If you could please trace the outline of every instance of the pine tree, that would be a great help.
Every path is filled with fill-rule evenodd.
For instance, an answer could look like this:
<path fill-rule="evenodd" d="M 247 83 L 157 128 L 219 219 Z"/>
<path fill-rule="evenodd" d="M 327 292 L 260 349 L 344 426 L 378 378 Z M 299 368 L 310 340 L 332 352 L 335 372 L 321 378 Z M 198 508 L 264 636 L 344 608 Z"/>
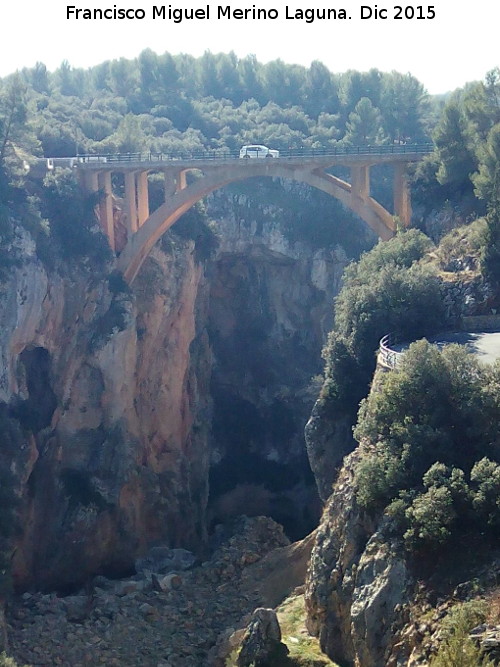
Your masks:
<path fill-rule="evenodd" d="M 445 107 L 442 119 L 435 131 L 434 138 L 437 154 L 440 164 L 437 175 L 437 179 L 441 185 L 454 184 L 459 191 L 471 189 L 470 176 L 477 168 L 477 164 L 473 153 L 469 146 L 466 121 L 458 105 L 453 102 Z"/>
<path fill-rule="evenodd" d="M 380 124 L 380 114 L 378 109 L 374 107 L 371 101 L 366 97 L 362 97 L 356 105 L 354 111 L 350 113 L 346 126 L 347 131 L 345 136 L 345 140 L 354 145 L 371 145 L 379 142 L 382 135 Z"/>

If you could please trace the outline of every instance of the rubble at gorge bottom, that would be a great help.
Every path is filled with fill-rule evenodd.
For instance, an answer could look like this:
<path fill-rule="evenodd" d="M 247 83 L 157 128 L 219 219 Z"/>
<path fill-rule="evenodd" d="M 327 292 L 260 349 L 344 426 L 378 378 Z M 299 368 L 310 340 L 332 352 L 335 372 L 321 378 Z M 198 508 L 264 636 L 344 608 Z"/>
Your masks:
<path fill-rule="evenodd" d="M 128 579 L 115 581 L 97 577 L 91 590 L 64 597 L 55 594 L 25 593 L 14 600 L 8 611 L 9 654 L 21 665 L 80 667 L 103 665 L 154 667 L 203 667 L 221 664 L 212 648 L 223 631 L 241 626 L 255 608 L 274 601 L 269 599 L 270 589 L 264 591 L 262 584 L 266 555 L 292 549 L 280 526 L 266 517 L 242 518 L 238 522 L 233 535 L 219 546 L 209 560 L 187 571 L 156 575 L 145 572 Z M 291 590 L 303 581 L 307 553 L 297 566 L 295 554 L 292 565 L 284 563 L 281 579 L 287 578 L 286 586 Z M 276 575 L 276 562 L 269 562 L 268 574 Z M 277 598 L 282 592 L 275 590 Z M 283 589 L 284 596 L 290 591 Z"/>

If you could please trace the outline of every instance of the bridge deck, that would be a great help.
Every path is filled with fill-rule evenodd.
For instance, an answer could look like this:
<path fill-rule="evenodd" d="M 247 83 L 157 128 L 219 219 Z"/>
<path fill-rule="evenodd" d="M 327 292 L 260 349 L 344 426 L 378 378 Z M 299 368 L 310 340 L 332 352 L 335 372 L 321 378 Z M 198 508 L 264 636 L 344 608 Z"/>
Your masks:
<path fill-rule="evenodd" d="M 261 159 L 248 159 L 239 157 L 239 152 L 235 153 L 212 151 L 205 151 L 200 153 L 186 154 L 130 153 L 124 154 L 88 155 L 64 158 L 54 158 L 50 159 L 54 167 L 74 167 L 87 171 L 134 171 L 175 169 L 179 170 L 212 168 L 218 166 L 227 166 L 228 162 L 240 166 L 262 163 Z M 297 149 L 280 152 L 279 158 L 264 158 L 268 164 L 278 164 L 282 166 L 297 167 L 325 168 L 336 165 L 348 167 L 352 165 L 367 166 L 386 163 L 391 164 L 419 161 L 434 148 L 429 144 L 415 145 L 360 146 L 342 147 L 335 149 Z"/>

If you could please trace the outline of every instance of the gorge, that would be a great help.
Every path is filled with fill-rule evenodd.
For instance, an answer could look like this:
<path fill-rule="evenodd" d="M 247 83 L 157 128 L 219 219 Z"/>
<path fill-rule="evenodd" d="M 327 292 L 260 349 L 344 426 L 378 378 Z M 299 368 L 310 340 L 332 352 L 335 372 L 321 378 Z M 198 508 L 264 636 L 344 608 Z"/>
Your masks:
<path fill-rule="evenodd" d="M 268 640 L 266 664 L 285 667 L 424 665 L 443 667 L 454 650 L 467 657 L 466 667 L 498 663 L 498 540 L 500 487 L 499 364 L 485 367 L 458 345 L 440 349 L 426 341 L 442 331 L 457 331 L 472 321 L 498 327 L 500 209 L 498 194 L 500 73 L 496 70 L 447 101 L 429 97 L 413 76 L 376 71 L 333 74 L 318 62 L 306 68 L 227 55 L 159 56 L 148 50 L 136 59 L 109 62 L 85 71 L 64 65 L 52 74 L 41 64 L 6 79 L 0 88 L 0 539 L 1 663 L 84 666 L 94 664 L 157 667 L 249 667 Z M 307 178 L 288 178 L 285 154 L 366 155 L 403 152 L 426 145 L 425 157 L 407 170 L 413 207 L 386 164 L 365 165 L 311 163 Z M 267 144 L 284 162 L 234 159 L 254 177 L 247 180 L 230 171 L 204 185 L 202 171 L 181 162 L 185 155 L 237 156 L 248 143 Z M 164 178 L 167 169 L 98 169 L 81 189 L 74 167 L 81 156 L 89 164 L 142 154 L 169 156 L 177 183 Z M 121 254 L 156 209 L 166 216 L 146 239 L 133 272 L 123 271 Z M 397 366 L 376 367 L 378 342 L 388 334 L 411 343 Z M 383 210 L 387 240 L 377 243 L 377 227 L 358 213 Z M 183 194 L 184 214 L 164 206 L 174 184 Z M 335 199 L 317 182 L 334 183 L 346 196 Z"/>

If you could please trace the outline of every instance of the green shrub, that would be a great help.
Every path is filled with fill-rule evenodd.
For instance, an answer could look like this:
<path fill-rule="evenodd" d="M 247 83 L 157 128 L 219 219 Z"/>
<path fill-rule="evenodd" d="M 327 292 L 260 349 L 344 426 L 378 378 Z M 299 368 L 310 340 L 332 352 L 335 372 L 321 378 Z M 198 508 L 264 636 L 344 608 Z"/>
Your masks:
<path fill-rule="evenodd" d="M 354 277 L 361 278 L 365 276 L 374 276 L 382 267 L 392 264 L 402 268 L 408 268 L 421 259 L 433 248 L 433 243 L 427 236 L 418 230 L 412 229 L 399 234 L 387 242 L 380 242 L 373 249 L 368 252 L 363 254 L 359 261 L 348 268 L 346 275 L 350 278 Z"/>
<path fill-rule="evenodd" d="M 56 173 L 47 175 L 44 182 L 44 190 L 42 198 L 42 213 L 49 220 L 51 238 L 57 243 L 60 256 L 67 260 L 90 258 L 94 265 L 101 266 L 111 259 L 112 255 L 107 239 L 100 229 L 94 210 L 98 200 L 98 195 L 85 195 L 78 184 L 70 170 L 60 170 Z"/>
<path fill-rule="evenodd" d="M 442 328 L 446 319 L 439 280 L 432 268 L 423 266 L 419 262 L 432 247 L 432 242 L 421 232 L 412 230 L 399 234 L 389 241 L 379 244 L 346 269 L 343 287 L 335 303 L 335 326 L 323 351 L 323 356 L 326 362 L 325 381 L 320 397 L 320 403 L 327 414 L 333 415 L 339 411 L 354 419 L 360 401 L 366 394 L 375 366 L 375 353 L 381 337 L 390 331 L 401 340 L 412 340 L 416 337 L 433 333 Z"/>
<path fill-rule="evenodd" d="M 326 363 L 324 382 L 320 394 L 320 401 L 323 405 L 327 405 L 336 410 L 351 412 L 354 420 L 357 407 L 366 390 L 367 377 L 348 343 L 334 331 L 329 334 L 328 342 L 323 351 L 323 357 Z"/>
<path fill-rule="evenodd" d="M 441 625 L 444 638 L 436 655 L 430 662 L 430 667 L 493 667 L 494 663 L 481 653 L 479 648 L 469 636 L 470 631 L 479 624 L 484 623 L 486 616 L 486 607 L 484 603 L 475 600 L 458 605 L 452 609 Z"/>
<path fill-rule="evenodd" d="M 484 218 L 481 218 L 468 225 L 464 225 L 453 230 L 447 234 L 442 238 L 436 251 L 439 262 L 441 268 L 445 268 L 454 260 L 465 258 L 467 256 L 471 257 L 475 259 L 479 259 L 483 251 L 486 241 L 486 234 L 487 226 Z"/>
<path fill-rule="evenodd" d="M 471 474 L 471 481 L 473 485 L 473 498 L 472 503 L 479 516 L 491 527 L 496 527 L 500 526 L 500 466 L 494 462 L 485 457 L 476 463 L 472 469 Z"/>
<path fill-rule="evenodd" d="M 445 326 L 445 314 L 440 283 L 432 268 L 417 264 L 407 267 L 391 262 L 378 269 L 375 274 L 362 274 L 352 281 L 347 278 L 346 285 L 337 298 L 335 313 L 335 330 L 350 342 L 357 356 L 366 366 L 369 362 L 372 370 L 374 353 L 382 336 L 389 332 L 401 340 L 412 340 L 436 332 Z"/>
<path fill-rule="evenodd" d="M 350 341 L 357 356 L 362 356 L 366 348 L 371 356 L 383 334 L 391 332 L 404 334 L 407 323 L 413 327 L 421 328 L 414 315 L 425 316 L 423 326 L 432 328 L 441 324 L 442 309 L 437 281 L 431 273 L 416 264 L 432 247 L 431 241 L 421 232 L 409 230 L 384 243 L 380 243 L 347 268 L 344 277 L 344 285 L 335 303 L 335 332 L 345 340 Z M 428 311 L 429 306 L 433 308 L 432 317 Z M 428 305 L 422 307 L 420 301 Z"/>
<path fill-rule="evenodd" d="M 427 546 L 437 546 L 447 541 L 451 534 L 451 527 L 457 517 L 453 504 L 453 499 L 449 488 L 442 487 L 432 487 L 425 493 L 418 496 L 406 511 L 406 516 L 410 525 L 404 536 L 406 544 L 414 548 L 423 544 Z"/>
<path fill-rule="evenodd" d="M 401 461 L 380 446 L 377 451 L 362 458 L 356 467 L 355 476 L 356 495 L 358 502 L 363 509 L 373 512 L 386 506 L 389 501 L 401 486 L 403 472 Z"/>
<path fill-rule="evenodd" d="M 486 218 L 487 222 L 487 228 L 485 234 L 485 241 L 481 259 L 481 269 L 485 276 L 498 288 L 500 285 L 500 206 L 497 205 L 494 211 L 491 209 Z"/>
<path fill-rule="evenodd" d="M 423 339 L 412 344 L 405 353 L 397 370 L 390 373 L 380 374 L 377 381 L 377 387 L 361 405 L 354 437 L 359 441 L 365 439 L 373 443 L 382 443 L 393 454 L 401 458 L 407 472 L 409 485 L 420 485 L 423 475 L 437 461 L 469 472 L 476 461 L 491 451 L 496 440 L 498 412 L 496 406 L 498 390 L 487 391 L 489 371 L 482 369 L 475 358 L 459 346 L 451 345 L 441 351 Z"/>
<path fill-rule="evenodd" d="M 397 370 L 377 376 L 376 387 L 361 404 L 354 436 L 359 440 L 370 444 L 370 448 L 356 465 L 355 474 L 357 499 L 361 506 L 374 512 L 385 509 L 410 552 L 420 552 L 440 548 L 460 532 L 473 531 L 487 538 L 494 537 L 500 523 L 500 467 L 492 458 L 497 451 L 500 386 L 497 369 L 480 366 L 474 357 L 458 346 L 450 346 L 441 351 L 425 341 L 418 341 L 410 346 Z"/>

